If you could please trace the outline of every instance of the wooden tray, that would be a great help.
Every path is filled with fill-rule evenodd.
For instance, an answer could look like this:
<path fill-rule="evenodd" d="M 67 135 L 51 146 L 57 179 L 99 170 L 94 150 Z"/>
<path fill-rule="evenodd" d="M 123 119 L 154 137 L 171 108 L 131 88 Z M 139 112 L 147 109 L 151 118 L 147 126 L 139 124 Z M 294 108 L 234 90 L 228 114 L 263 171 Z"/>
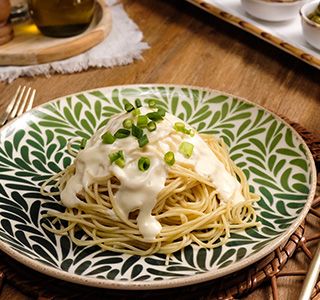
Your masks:
<path fill-rule="evenodd" d="M 79 54 L 91 48 L 104 40 L 111 30 L 111 14 L 109 8 L 101 2 L 98 2 L 93 19 L 88 29 L 83 34 L 68 38 L 53 38 L 47 37 L 41 34 L 33 23 L 29 22 L 24 24 L 15 25 L 14 29 L 15 33 L 14 39 L 5 45 L 0 46 L 0 65 L 29 65 L 45 63 L 68 58 Z"/>
<path fill-rule="evenodd" d="M 257 19 L 248 15 L 241 6 L 240 0 L 186 0 L 189 2 L 230 23 L 270 43 L 302 60 L 320 70 L 320 50 L 318 50 L 309 45 L 304 39 L 300 23 L 300 17 L 299 15 L 293 20 L 285 22 L 268 22 Z"/>

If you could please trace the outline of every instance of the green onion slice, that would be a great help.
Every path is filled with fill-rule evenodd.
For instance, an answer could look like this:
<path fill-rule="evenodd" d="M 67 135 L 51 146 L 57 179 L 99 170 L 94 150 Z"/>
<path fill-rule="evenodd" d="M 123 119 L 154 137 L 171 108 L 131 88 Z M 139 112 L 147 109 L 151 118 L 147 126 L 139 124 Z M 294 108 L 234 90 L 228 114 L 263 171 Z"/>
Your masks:
<path fill-rule="evenodd" d="M 126 104 L 125 102 L 125 110 L 128 112 L 130 112 L 134 110 L 135 109 L 133 105 L 131 103 L 127 102 Z"/>
<path fill-rule="evenodd" d="M 188 142 L 182 142 L 179 147 L 179 152 L 185 156 L 186 158 L 190 158 L 192 156 L 193 152 L 194 145 Z"/>
<path fill-rule="evenodd" d="M 111 164 L 114 163 L 120 167 L 123 168 L 125 165 L 125 161 L 124 154 L 122 150 L 109 154 L 109 157 Z"/>
<path fill-rule="evenodd" d="M 142 135 L 138 140 L 139 146 L 141 148 L 148 144 L 149 142 L 148 138 L 146 134 Z"/>
<path fill-rule="evenodd" d="M 147 157 L 141 157 L 138 162 L 138 166 L 139 170 L 143 172 L 149 169 L 150 165 L 150 159 Z"/>
<path fill-rule="evenodd" d="M 142 128 L 143 128 L 147 127 L 148 121 L 148 117 L 145 115 L 140 115 L 139 117 L 138 115 L 137 123 L 137 127 Z"/>
<path fill-rule="evenodd" d="M 111 153 L 109 155 L 110 162 L 112 163 L 119 159 L 123 159 L 124 161 L 124 154 L 122 150 L 119 150 L 119 151 Z"/>
<path fill-rule="evenodd" d="M 108 131 L 106 132 L 101 136 L 103 144 L 113 144 L 115 142 L 116 138 Z"/>
<path fill-rule="evenodd" d="M 136 99 L 135 101 L 135 105 L 137 109 L 138 108 L 142 107 L 142 103 L 140 99 Z"/>
<path fill-rule="evenodd" d="M 138 108 L 137 108 L 132 111 L 132 115 L 135 117 L 140 115 L 141 113 L 140 109 Z"/>
<path fill-rule="evenodd" d="M 185 129 L 185 124 L 182 122 L 177 122 L 175 123 L 173 128 L 177 131 L 179 132 L 183 132 L 184 134 L 184 132 L 186 128 Z"/>
<path fill-rule="evenodd" d="M 172 166 L 175 162 L 175 156 L 173 152 L 171 151 L 167 151 L 169 152 L 165 153 L 164 157 L 164 161 L 170 166 Z"/>
<path fill-rule="evenodd" d="M 131 127 L 132 135 L 135 137 L 139 139 L 140 138 L 143 136 L 143 130 L 140 128 L 133 124 L 132 125 L 132 129 Z"/>
<path fill-rule="evenodd" d="M 130 129 L 132 128 L 133 120 L 128 118 L 129 119 L 125 119 L 122 124 L 124 125 L 122 126 L 126 129 Z"/>
<path fill-rule="evenodd" d="M 114 134 L 115 138 L 120 139 L 122 139 L 128 137 L 130 135 L 130 131 L 128 129 L 120 128 L 122 129 L 118 129 L 116 133 Z"/>
<path fill-rule="evenodd" d="M 192 129 L 188 129 L 186 128 L 184 123 L 182 122 L 176 122 L 173 127 L 177 132 L 181 132 L 185 134 L 187 134 L 193 137 L 195 135 L 195 131 Z"/>
<path fill-rule="evenodd" d="M 118 158 L 115 162 L 115 164 L 121 168 L 124 168 L 125 164 L 125 160 L 122 158 Z"/>
<path fill-rule="evenodd" d="M 154 121 L 158 121 L 163 120 L 163 117 L 157 112 L 150 112 L 152 113 L 148 113 L 147 116 L 150 120 Z"/>
<path fill-rule="evenodd" d="M 157 126 L 155 122 L 154 121 L 150 121 L 147 125 L 147 129 L 151 132 L 156 130 Z"/>

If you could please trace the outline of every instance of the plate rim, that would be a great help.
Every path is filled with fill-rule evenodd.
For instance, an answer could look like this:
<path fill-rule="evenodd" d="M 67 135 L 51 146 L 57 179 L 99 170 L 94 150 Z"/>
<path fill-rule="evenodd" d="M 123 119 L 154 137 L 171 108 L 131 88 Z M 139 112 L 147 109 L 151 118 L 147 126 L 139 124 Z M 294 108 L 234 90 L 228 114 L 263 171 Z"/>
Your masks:
<path fill-rule="evenodd" d="M 287 241 L 305 218 L 310 209 L 316 192 L 317 174 L 314 159 L 310 150 L 305 141 L 295 129 L 286 121 L 273 112 L 259 104 L 242 97 L 208 87 L 181 84 L 155 83 L 148 84 L 129 84 L 105 86 L 77 92 L 70 94 L 61 96 L 38 105 L 31 110 L 12 120 L 0 129 L 0 133 L 17 121 L 22 119 L 45 105 L 59 101 L 79 94 L 88 93 L 99 90 L 121 88 L 129 87 L 134 88 L 149 87 L 168 87 L 194 89 L 215 93 L 219 93 L 229 97 L 233 97 L 252 105 L 265 111 L 272 115 L 275 119 L 285 124 L 294 134 L 303 145 L 306 153 L 306 156 L 310 163 L 311 175 L 312 175 L 309 194 L 305 204 L 300 214 L 287 230 L 281 234 L 276 243 L 271 242 L 267 247 L 264 247 L 263 255 L 259 251 L 244 259 L 219 271 L 218 277 L 213 270 L 203 273 L 171 279 L 166 279 L 159 281 L 124 281 L 86 277 L 82 275 L 71 274 L 65 271 L 44 264 L 34 260 L 24 255 L 13 249 L 0 239 L 0 250 L 8 255 L 20 263 L 36 271 L 54 278 L 77 284 L 101 288 L 121 290 L 150 290 L 174 288 L 201 283 L 220 278 L 238 271 L 262 259 L 268 255 L 281 245 Z"/>

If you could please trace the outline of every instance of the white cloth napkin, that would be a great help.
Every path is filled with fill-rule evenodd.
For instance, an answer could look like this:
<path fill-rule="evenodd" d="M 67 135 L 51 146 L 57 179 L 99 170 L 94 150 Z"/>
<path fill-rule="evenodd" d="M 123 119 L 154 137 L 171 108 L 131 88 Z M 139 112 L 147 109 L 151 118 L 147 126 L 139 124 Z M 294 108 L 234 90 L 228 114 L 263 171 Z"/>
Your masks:
<path fill-rule="evenodd" d="M 73 73 L 88 69 L 90 67 L 112 67 L 118 65 L 123 65 L 131 63 L 135 59 L 142 59 L 141 55 L 142 51 L 149 48 L 148 44 L 142 41 L 144 36 L 135 23 L 128 17 L 121 4 L 116 4 L 115 1 L 110 0 L 105 3 L 110 6 L 112 18 L 112 30 L 105 40 L 93 48 L 82 54 L 63 60 L 45 64 L 25 66 L 10 66 L 0 67 L 0 81 L 11 82 L 21 76 L 34 76 L 42 74 L 48 76 L 54 73 Z"/>

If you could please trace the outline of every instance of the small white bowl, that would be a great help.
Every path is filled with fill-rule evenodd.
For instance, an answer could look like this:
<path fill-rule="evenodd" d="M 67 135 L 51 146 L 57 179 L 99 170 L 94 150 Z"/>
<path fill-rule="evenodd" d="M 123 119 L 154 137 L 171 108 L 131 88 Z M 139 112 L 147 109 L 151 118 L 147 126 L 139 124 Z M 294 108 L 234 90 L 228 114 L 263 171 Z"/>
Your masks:
<path fill-rule="evenodd" d="M 306 3 L 311 0 L 295 0 L 291 1 L 281 0 L 241 0 L 243 6 L 247 13 L 261 20 L 277 22 L 282 21 L 286 21 L 294 18 L 299 15 L 299 9 Z"/>
<path fill-rule="evenodd" d="M 308 18 L 308 15 L 315 11 L 316 8 L 320 1 L 320 0 L 316 0 L 306 4 L 301 8 L 300 13 L 303 32 L 304 38 L 305 36 L 306 41 L 314 47 L 320 50 L 320 25 L 313 21 Z"/>

